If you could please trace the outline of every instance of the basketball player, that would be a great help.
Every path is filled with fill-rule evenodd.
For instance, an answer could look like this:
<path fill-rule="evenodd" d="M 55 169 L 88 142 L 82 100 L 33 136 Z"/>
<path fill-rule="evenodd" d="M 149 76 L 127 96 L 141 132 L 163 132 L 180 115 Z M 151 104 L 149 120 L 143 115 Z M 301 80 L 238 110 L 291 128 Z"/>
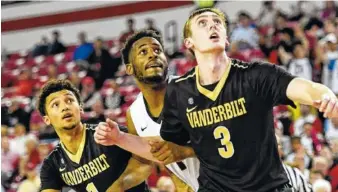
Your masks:
<path fill-rule="evenodd" d="M 128 39 L 122 51 L 123 60 L 126 65 L 126 70 L 128 75 L 134 75 L 137 84 L 141 92 L 136 99 L 127 112 L 127 122 L 128 132 L 143 137 L 154 137 L 148 141 L 158 147 L 153 148 L 154 156 L 157 156 L 168 168 L 177 190 L 181 192 L 188 191 L 197 191 L 198 187 L 197 179 L 199 170 L 199 161 L 195 158 L 186 158 L 195 155 L 191 147 L 180 146 L 169 142 L 161 141 L 160 134 L 160 128 L 161 124 L 159 119 L 163 106 L 165 91 L 168 84 L 167 71 L 168 73 L 168 65 L 166 57 L 163 51 L 163 45 L 161 36 L 150 30 L 145 30 L 136 33 Z M 172 162 L 184 159 L 183 161 L 174 163 Z"/>
<path fill-rule="evenodd" d="M 226 20 L 222 12 L 216 9 L 206 8 L 194 11 L 189 18 L 184 27 L 184 44 L 195 54 L 198 66 L 183 76 L 171 82 L 167 88 L 162 113 L 163 117 L 160 134 L 163 139 L 182 145 L 191 144 L 201 164 L 199 179 L 199 191 L 203 192 L 224 191 L 234 191 L 249 192 L 256 191 L 265 192 L 272 191 L 279 192 L 292 190 L 288 183 L 288 179 L 278 155 L 276 140 L 274 135 L 272 111 L 273 106 L 281 104 L 294 105 L 293 101 L 317 107 L 325 116 L 330 118 L 338 116 L 338 104 L 336 96 L 326 86 L 299 78 L 294 77 L 275 65 L 258 62 L 248 63 L 228 58 L 224 49 L 229 43 L 226 38 Z M 123 148 L 140 144 L 139 139 L 123 132 L 119 131 L 116 123 L 110 122 L 107 127 L 101 129 L 106 131 L 105 138 L 101 138 L 101 142 L 114 143 Z M 146 157 L 146 151 L 137 150 L 140 155 Z"/>
<path fill-rule="evenodd" d="M 93 137 L 95 125 L 82 124 L 80 120 L 80 115 L 82 111 L 79 91 L 67 80 L 53 80 L 44 85 L 38 100 L 38 108 L 43 117 L 46 124 L 53 126 L 60 139 L 60 143 L 56 147 L 52 153 L 44 160 L 41 170 L 41 190 L 44 192 L 54 192 L 61 191 L 63 186 L 68 186 L 78 191 L 88 192 L 115 191 L 127 189 L 134 186 L 124 186 L 123 177 L 118 180 L 120 176 L 125 170 L 129 171 L 137 172 L 138 176 L 132 179 L 139 180 L 133 182 L 141 185 L 129 190 L 136 192 L 143 191 L 147 191 L 146 183 L 142 183 L 150 174 L 151 170 L 151 166 L 142 164 L 132 157 L 130 153 L 121 149 L 116 146 L 111 146 L 107 147 L 96 144 Z"/>

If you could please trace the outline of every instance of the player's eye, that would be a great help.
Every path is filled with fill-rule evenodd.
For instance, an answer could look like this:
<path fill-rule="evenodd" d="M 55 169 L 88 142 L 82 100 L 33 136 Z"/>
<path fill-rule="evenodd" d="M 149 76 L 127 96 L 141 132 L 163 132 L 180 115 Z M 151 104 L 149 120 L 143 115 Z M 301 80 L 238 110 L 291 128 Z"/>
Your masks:
<path fill-rule="evenodd" d="M 67 99 L 67 103 L 72 103 L 74 100 L 75 99 Z"/>
<path fill-rule="evenodd" d="M 55 108 L 59 106 L 59 104 L 57 103 L 53 103 L 52 106 L 52 108 Z"/>
<path fill-rule="evenodd" d="M 155 53 L 159 54 L 163 51 L 161 49 L 157 48 L 155 48 L 154 51 Z"/>
<path fill-rule="evenodd" d="M 146 55 L 147 54 L 147 50 L 143 49 L 138 53 L 141 55 Z"/>
<path fill-rule="evenodd" d="M 205 27 L 207 23 L 206 20 L 203 19 L 199 21 L 198 24 L 199 27 Z"/>
<path fill-rule="evenodd" d="M 222 23 L 220 19 L 214 19 L 214 22 L 217 24 L 221 24 Z"/>

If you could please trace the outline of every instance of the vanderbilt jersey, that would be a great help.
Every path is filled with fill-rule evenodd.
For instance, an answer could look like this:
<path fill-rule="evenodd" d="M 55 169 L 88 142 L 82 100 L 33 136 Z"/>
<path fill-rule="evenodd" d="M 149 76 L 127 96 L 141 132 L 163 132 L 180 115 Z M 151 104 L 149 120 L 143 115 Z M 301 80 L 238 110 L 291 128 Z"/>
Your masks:
<path fill-rule="evenodd" d="M 289 182 L 279 158 L 273 126 L 273 120 L 272 109 L 275 104 L 294 104 L 286 95 L 286 90 L 289 83 L 294 77 L 275 65 L 257 62 L 253 63 L 246 63 L 232 59 L 220 81 L 212 85 L 203 86 L 199 84 L 198 66 L 183 76 L 170 83 L 166 92 L 162 124 L 160 132 L 162 139 L 183 145 L 190 141 L 200 162 L 199 191 L 209 191 L 264 192 L 268 191 Z"/>
<path fill-rule="evenodd" d="M 68 186 L 77 191 L 86 192 L 97 192 L 106 191 L 119 177 L 125 169 L 131 156 L 129 152 L 123 150 L 116 146 L 103 146 L 96 143 L 93 136 L 94 134 L 96 125 L 87 125 L 86 123 L 85 128 L 77 154 L 72 155 L 60 142 L 56 147 L 44 161 L 42 166 L 40 175 L 41 181 L 41 190 L 48 189 L 52 189 L 61 190 L 63 186 Z M 134 192 L 143 191 L 147 191 L 145 183 L 142 184 L 129 190 Z M 128 129 L 120 127 L 122 128 L 125 133 Z"/>
<path fill-rule="evenodd" d="M 147 105 L 142 93 L 140 93 L 136 99 L 130 107 L 130 111 L 132 120 L 136 130 L 137 134 L 144 137 L 151 136 L 160 136 L 160 130 L 161 124 L 153 119 L 147 109 Z M 198 183 L 197 179 L 199 175 L 199 166 L 200 168 L 199 162 L 197 158 L 187 158 L 181 162 L 173 163 L 165 166 L 180 179 L 191 187 L 194 191 L 198 191 Z"/>

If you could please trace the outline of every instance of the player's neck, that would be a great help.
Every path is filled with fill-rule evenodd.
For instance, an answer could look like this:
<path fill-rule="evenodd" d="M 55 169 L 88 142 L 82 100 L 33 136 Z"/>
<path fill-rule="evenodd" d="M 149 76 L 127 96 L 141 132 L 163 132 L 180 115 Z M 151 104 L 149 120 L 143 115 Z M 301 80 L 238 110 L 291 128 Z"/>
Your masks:
<path fill-rule="evenodd" d="M 198 64 L 199 72 L 199 76 L 201 85 L 207 85 L 215 83 L 219 81 L 224 73 L 230 62 L 230 58 L 226 55 L 225 51 L 216 54 L 214 53 L 206 53 L 200 54 L 202 53 L 196 53 L 196 59 Z"/>
<path fill-rule="evenodd" d="M 60 139 L 62 143 L 66 148 L 67 150 L 73 154 L 76 154 L 82 139 L 84 129 L 84 125 L 80 122 L 74 129 L 66 131 L 62 131 L 61 133 L 58 133 Z"/>
<path fill-rule="evenodd" d="M 155 117 L 157 117 L 159 116 L 161 112 L 163 107 L 164 97 L 166 89 L 166 84 L 163 85 L 163 87 L 155 89 L 151 86 L 143 83 L 138 83 L 138 87 L 139 87 L 148 105 L 150 113 Z"/>

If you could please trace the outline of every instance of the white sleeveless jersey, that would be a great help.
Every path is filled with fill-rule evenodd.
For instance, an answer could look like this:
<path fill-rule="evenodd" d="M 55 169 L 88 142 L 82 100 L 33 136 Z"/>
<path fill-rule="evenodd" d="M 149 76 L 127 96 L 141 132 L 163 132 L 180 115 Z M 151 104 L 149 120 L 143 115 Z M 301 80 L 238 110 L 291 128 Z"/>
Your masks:
<path fill-rule="evenodd" d="M 144 102 L 143 95 L 141 92 L 136 99 L 130 107 L 130 112 L 132 120 L 138 135 L 142 137 L 153 136 L 160 136 L 160 130 L 161 124 L 154 121 L 149 115 L 146 108 L 146 104 Z M 198 191 L 198 183 L 197 179 L 199 175 L 199 171 L 200 165 L 198 158 L 187 158 L 180 163 L 184 163 L 185 167 L 184 166 L 180 168 L 179 163 L 171 163 L 173 164 L 166 165 L 167 168 L 179 178 L 184 182 L 190 186 L 194 191 Z"/>

